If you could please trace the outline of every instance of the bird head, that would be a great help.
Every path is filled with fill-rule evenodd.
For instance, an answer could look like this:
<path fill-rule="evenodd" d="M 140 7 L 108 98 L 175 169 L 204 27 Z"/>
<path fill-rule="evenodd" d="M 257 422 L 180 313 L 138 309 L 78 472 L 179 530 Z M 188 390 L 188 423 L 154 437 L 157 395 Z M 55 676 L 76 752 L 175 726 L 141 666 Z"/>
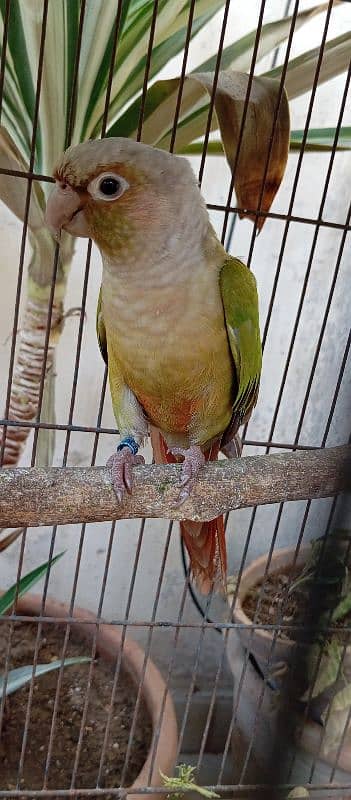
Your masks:
<path fill-rule="evenodd" d="M 131 243 L 137 243 L 139 247 L 152 237 L 159 241 L 178 225 L 180 229 L 185 216 L 191 219 L 192 211 L 188 206 L 187 197 L 192 208 L 203 205 L 195 177 L 187 160 L 152 147 L 123 138 L 107 138 L 102 140 L 86 142 L 69 148 L 63 155 L 54 172 L 55 186 L 48 201 L 46 212 L 46 222 L 54 237 L 58 240 L 62 229 L 75 236 L 92 238 L 102 252 L 109 256 L 121 253 L 125 256 Z"/>

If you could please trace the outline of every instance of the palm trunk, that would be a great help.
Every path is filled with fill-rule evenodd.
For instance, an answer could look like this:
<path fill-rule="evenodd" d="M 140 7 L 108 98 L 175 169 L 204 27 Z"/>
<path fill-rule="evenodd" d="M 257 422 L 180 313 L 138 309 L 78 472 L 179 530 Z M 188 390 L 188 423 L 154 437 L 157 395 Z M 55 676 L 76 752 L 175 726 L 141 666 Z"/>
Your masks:
<path fill-rule="evenodd" d="M 18 352 L 13 375 L 8 413 L 7 419 L 18 422 L 34 422 L 37 418 L 43 370 L 46 376 L 54 369 L 55 347 L 62 328 L 63 312 L 63 304 L 60 300 L 53 304 L 50 325 L 50 337 L 46 355 L 46 329 L 48 321 L 48 302 L 28 299 L 22 325 L 19 334 L 19 341 Z M 5 439 L 3 459 L 3 466 L 7 467 L 17 465 L 26 444 L 31 428 L 16 425 L 3 428 L 2 435 Z"/>
<path fill-rule="evenodd" d="M 28 269 L 28 281 L 27 300 L 23 319 L 18 334 L 18 348 L 12 380 L 8 414 L 5 410 L 4 418 L 19 423 L 24 422 L 28 423 L 37 421 L 43 373 L 46 377 L 54 372 L 55 350 L 63 325 L 63 310 L 67 278 L 73 254 L 74 240 L 68 236 L 63 238 L 60 249 L 60 258 L 57 266 L 53 307 L 50 315 L 49 303 L 54 277 L 55 251 L 56 244 L 44 227 L 29 235 L 32 248 L 32 257 Z M 5 437 L 2 467 L 17 466 L 32 428 L 17 425 L 5 427 L 0 432 L 0 446 Z M 46 351 L 47 326 L 50 317 L 50 333 Z M 53 381 L 49 387 L 53 396 L 54 386 Z M 45 421 L 54 422 L 53 418 Z M 55 398 L 52 396 L 52 407 Z"/>

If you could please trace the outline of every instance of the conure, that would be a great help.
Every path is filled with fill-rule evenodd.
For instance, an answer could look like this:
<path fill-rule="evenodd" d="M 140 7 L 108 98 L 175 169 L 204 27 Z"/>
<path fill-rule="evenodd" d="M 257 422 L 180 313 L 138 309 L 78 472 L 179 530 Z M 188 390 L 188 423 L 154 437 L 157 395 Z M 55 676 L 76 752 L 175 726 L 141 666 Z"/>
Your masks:
<path fill-rule="evenodd" d="M 70 147 L 63 155 L 54 172 L 56 183 L 47 205 L 46 220 L 55 237 L 59 238 L 62 229 L 75 236 L 91 237 L 101 252 L 103 268 L 97 315 L 97 331 L 100 348 L 108 367 L 113 408 L 121 438 L 117 451 L 109 461 L 114 489 L 120 502 L 125 492 L 132 492 L 132 467 L 145 461 L 137 452 L 150 432 L 155 462 L 182 462 L 179 503 L 184 502 L 194 487 L 199 471 L 206 460 L 217 458 L 220 449 L 234 438 L 240 425 L 248 419 L 257 400 L 261 368 L 261 351 L 257 294 L 255 278 L 245 264 L 227 254 L 211 226 L 206 207 L 190 164 L 185 158 L 124 138 L 107 138 Z M 205 593 L 226 579 L 226 549 L 223 517 L 207 522 L 182 521 L 181 530 L 190 558 L 192 571 L 198 586 Z"/>

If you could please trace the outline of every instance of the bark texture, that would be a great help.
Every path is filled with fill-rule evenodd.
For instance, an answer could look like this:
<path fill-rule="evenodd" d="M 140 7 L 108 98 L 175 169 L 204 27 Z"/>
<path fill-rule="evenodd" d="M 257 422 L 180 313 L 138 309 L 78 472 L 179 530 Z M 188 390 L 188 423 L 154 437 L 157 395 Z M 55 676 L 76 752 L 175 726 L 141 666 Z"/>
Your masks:
<path fill-rule="evenodd" d="M 30 422 L 35 420 L 37 416 L 43 368 L 46 376 L 53 369 L 55 348 L 58 336 L 61 330 L 63 317 L 63 307 L 61 302 L 54 304 L 52 311 L 49 343 L 46 361 L 45 354 L 46 330 L 48 318 L 48 302 L 44 302 L 28 300 L 22 324 L 18 334 L 18 348 L 12 382 L 9 409 L 5 418 L 12 420 Z M 17 464 L 22 453 L 31 430 L 29 427 L 21 427 L 17 426 L 4 428 L 0 431 L 0 447 L 5 436 L 3 467 L 10 467 Z"/>
<path fill-rule="evenodd" d="M 201 471 L 196 487 L 190 498 L 179 508 L 175 506 L 179 490 L 180 465 L 152 466 L 134 467 L 134 491 L 119 505 L 110 483 L 110 475 L 107 467 L 71 468 L 25 468 L 0 470 L 0 527 L 35 526 L 99 521 L 126 518 L 153 517 L 173 519 L 209 520 L 229 510 L 250 506 L 311 498 L 328 497 L 351 489 L 351 446 L 263 456 L 256 456 L 208 463 Z"/>

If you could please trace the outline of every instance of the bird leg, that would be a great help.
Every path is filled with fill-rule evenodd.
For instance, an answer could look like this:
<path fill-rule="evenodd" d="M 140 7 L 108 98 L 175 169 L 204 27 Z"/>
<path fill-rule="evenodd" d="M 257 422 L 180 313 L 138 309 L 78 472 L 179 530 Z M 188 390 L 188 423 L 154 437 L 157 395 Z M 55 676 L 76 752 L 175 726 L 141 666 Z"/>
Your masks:
<path fill-rule="evenodd" d="M 221 452 L 229 459 L 236 458 L 240 457 L 242 452 L 242 443 L 240 435 L 236 433 L 231 440 L 230 440 L 221 448 Z"/>
<path fill-rule="evenodd" d="M 180 484 L 181 489 L 178 498 L 176 505 L 179 506 L 185 502 L 193 490 L 200 470 L 205 463 L 205 457 L 200 447 L 198 446 L 192 446 L 186 449 L 178 447 L 171 448 L 171 453 L 176 456 L 183 456 L 184 460 L 182 466 L 182 470 Z"/>
<path fill-rule="evenodd" d="M 141 464 L 145 464 L 145 459 L 140 455 L 133 454 L 127 445 L 112 455 L 108 460 L 106 466 L 111 470 L 111 482 L 119 503 L 121 503 L 126 492 L 131 494 L 133 484 L 132 467 Z"/>

